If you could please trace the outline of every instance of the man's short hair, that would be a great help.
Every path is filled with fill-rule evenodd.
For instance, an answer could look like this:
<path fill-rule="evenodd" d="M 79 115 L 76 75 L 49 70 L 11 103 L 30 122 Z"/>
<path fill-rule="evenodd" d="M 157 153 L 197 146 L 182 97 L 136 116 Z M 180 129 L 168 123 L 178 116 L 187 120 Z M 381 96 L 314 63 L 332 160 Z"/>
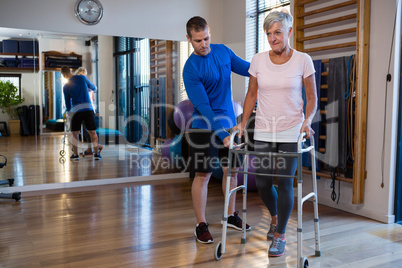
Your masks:
<path fill-rule="evenodd" d="M 67 66 L 62 66 L 61 68 L 61 72 L 64 76 L 64 74 L 69 74 L 71 71 L 71 69 Z"/>
<path fill-rule="evenodd" d="M 187 34 L 191 39 L 191 30 L 194 30 L 195 32 L 199 32 L 204 30 L 208 28 L 208 26 L 207 21 L 203 18 L 199 16 L 194 16 L 188 21 L 186 25 Z"/>

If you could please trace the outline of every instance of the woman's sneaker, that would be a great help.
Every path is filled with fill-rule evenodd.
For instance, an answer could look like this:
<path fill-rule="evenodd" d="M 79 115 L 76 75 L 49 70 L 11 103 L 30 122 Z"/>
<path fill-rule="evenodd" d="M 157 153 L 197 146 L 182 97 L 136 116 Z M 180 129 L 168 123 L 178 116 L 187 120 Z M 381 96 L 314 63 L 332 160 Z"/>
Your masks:
<path fill-rule="evenodd" d="M 209 243 L 213 243 L 213 239 L 208 229 L 208 224 L 204 222 L 200 222 L 202 223 L 197 224 L 194 234 L 198 242 L 207 244 Z"/>
<path fill-rule="evenodd" d="M 102 158 L 100 154 L 94 154 L 94 159 L 97 160 L 101 160 Z"/>
<path fill-rule="evenodd" d="M 271 244 L 268 252 L 268 256 L 271 257 L 278 257 L 283 255 L 284 253 L 286 242 L 286 241 L 287 240 L 276 237 L 274 237 Z"/>
<path fill-rule="evenodd" d="M 267 234 L 267 241 L 272 241 L 275 233 L 276 231 L 276 225 L 272 224 L 270 224 L 270 228 Z"/>
<path fill-rule="evenodd" d="M 229 216 L 228 219 L 227 226 L 241 231 L 242 229 L 242 219 L 238 216 L 239 212 L 237 210 L 233 215 Z M 247 223 L 246 225 L 246 231 L 252 230 L 251 229 L 251 228 Z M 221 222 L 223 225 L 223 220 Z"/>

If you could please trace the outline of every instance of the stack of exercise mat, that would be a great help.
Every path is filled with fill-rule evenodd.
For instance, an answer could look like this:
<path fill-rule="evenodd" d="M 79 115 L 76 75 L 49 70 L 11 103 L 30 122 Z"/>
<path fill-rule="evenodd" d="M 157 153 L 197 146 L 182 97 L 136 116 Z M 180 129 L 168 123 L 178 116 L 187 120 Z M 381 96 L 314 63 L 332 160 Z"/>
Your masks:
<path fill-rule="evenodd" d="M 0 66 L 6 67 L 10 67 L 31 68 L 38 67 L 39 61 L 37 57 L 31 58 L 26 57 L 28 56 L 33 55 L 38 55 L 38 41 L 34 40 L 20 40 L 9 39 L 0 41 L 0 52 L 5 53 L 24 54 L 26 55 L 21 55 L 13 57 L 7 57 L 1 58 Z"/>
<path fill-rule="evenodd" d="M 35 135 L 39 135 L 40 133 L 41 122 L 40 117 L 40 106 L 38 105 L 24 105 L 17 108 L 19 116 L 20 122 L 20 135 L 22 136 Z"/>
<path fill-rule="evenodd" d="M 51 68 L 60 68 L 65 65 L 70 67 L 71 68 L 76 69 L 80 67 L 81 67 L 82 63 L 81 59 L 76 58 L 78 57 L 73 56 L 69 57 L 67 56 L 47 55 L 45 57 L 45 66 Z"/>
<path fill-rule="evenodd" d="M 38 54 L 38 42 L 35 40 L 20 40 L 8 39 L 6 40 L 2 40 L 0 43 L 0 52 L 5 53 L 12 53 L 31 54 Z"/>

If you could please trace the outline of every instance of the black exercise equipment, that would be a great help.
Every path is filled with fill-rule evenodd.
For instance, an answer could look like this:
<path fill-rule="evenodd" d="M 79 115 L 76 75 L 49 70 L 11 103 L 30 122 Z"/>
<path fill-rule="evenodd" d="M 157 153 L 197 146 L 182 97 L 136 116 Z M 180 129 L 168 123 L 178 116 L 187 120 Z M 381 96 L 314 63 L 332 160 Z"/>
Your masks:
<path fill-rule="evenodd" d="M 3 157 L 4 158 L 4 162 L 0 162 L 0 168 L 4 168 L 2 167 L 6 166 L 7 162 L 7 158 L 3 155 L 0 155 L 0 157 Z"/>
<path fill-rule="evenodd" d="M 8 179 L 0 181 L 0 185 L 8 184 L 9 186 L 13 186 L 14 183 L 14 179 L 12 178 L 10 179 Z"/>
<path fill-rule="evenodd" d="M 15 201 L 19 201 L 21 198 L 21 192 L 6 193 L 0 192 L 0 198 L 3 199 L 14 199 Z M 8 179 L 0 181 L 0 185 L 3 185 L 8 184 L 9 186 L 13 186 L 14 184 L 14 179 L 12 178 L 10 179 Z M 0 168 L 3 168 L 7 163 L 7 159 L 4 155 L 0 155 L 0 157 L 4 158 L 4 161 L 0 162 Z"/>
<path fill-rule="evenodd" d="M 15 201 L 19 201 L 21 198 L 21 192 L 5 193 L 0 192 L 0 198 L 3 199 L 14 199 Z"/>

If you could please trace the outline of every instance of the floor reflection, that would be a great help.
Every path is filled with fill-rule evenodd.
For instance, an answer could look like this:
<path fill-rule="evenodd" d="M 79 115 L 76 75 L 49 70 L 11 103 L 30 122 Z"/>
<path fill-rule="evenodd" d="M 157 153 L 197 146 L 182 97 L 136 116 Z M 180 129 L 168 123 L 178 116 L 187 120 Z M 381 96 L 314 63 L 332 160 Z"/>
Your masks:
<path fill-rule="evenodd" d="M 116 178 L 174 173 L 181 172 L 164 161 L 159 154 L 155 154 L 151 150 L 132 146 L 120 145 L 105 145 L 102 154 L 103 159 L 99 161 L 94 160 L 92 156 L 80 157 L 80 160 L 76 162 L 71 162 L 69 158 L 71 154 L 71 146 L 66 146 L 64 150 L 66 151 L 66 160 L 63 164 L 59 162 L 60 152 L 63 148 L 61 141 L 63 134 L 56 134 L 36 136 L 13 136 L 0 138 L 0 153 L 6 156 L 8 160 L 7 165 L 0 172 L 1 179 L 14 178 L 14 186 L 20 186 L 90 180 L 94 180 L 110 178 Z"/>

